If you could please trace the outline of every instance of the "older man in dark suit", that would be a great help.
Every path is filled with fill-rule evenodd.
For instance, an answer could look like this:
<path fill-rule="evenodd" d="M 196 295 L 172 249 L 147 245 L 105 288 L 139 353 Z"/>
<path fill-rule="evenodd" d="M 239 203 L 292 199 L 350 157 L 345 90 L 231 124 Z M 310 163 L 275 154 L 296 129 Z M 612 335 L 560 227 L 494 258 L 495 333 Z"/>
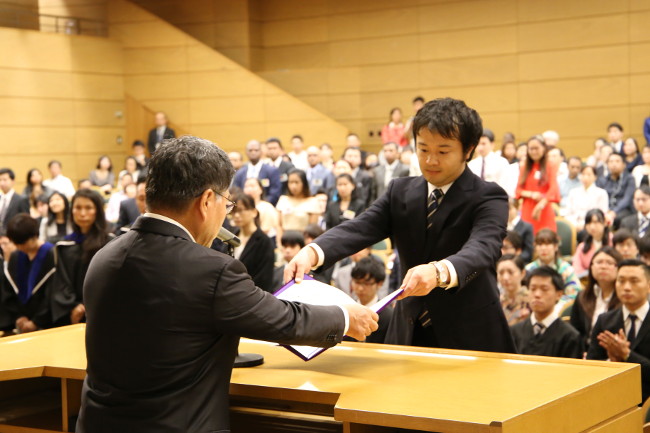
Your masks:
<path fill-rule="evenodd" d="M 228 394 L 231 372 L 240 336 L 289 343 L 328 347 L 340 342 L 348 327 L 347 335 L 363 338 L 377 328 L 377 315 L 362 305 L 312 306 L 285 302 L 255 287 L 241 262 L 209 248 L 234 204 L 227 196 L 233 170 L 226 154 L 210 141 L 187 136 L 161 144 L 150 162 L 146 193 L 148 213 L 139 218 L 130 231 L 104 247 L 94 256 L 85 279 L 87 376 L 84 382 L 77 432 L 228 432 Z"/>
<path fill-rule="evenodd" d="M 4 232 L 6 230 L 8 222 L 15 216 L 21 213 L 29 213 L 30 210 L 29 199 L 26 197 L 17 193 L 14 189 L 15 177 L 15 173 L 10 168 L 2 168 L 0 171 L 0 226 Z"/>
<path fill-rule="evenodd" d="M 315 266 L 329 266 L 352 253 L 388 237 L 394 239 L 402 266 L 404 299 L 398 302 L 386 338 L 387 343 L 474 350 L 515 352 L 514 343 L 500 305 L 495 270 L 506 229 L 508 213 L 507 193 L 497 184 L 483 181 L 468 169 L 467 165 L 483 131 L 481 120 L 477 112 L 458 100 L 446 98 L 428 102 L 416 115 L 413 123 L 416 134 L 417 155 L 423 176 L 394 179 L 385 192 L 363 214 L 332 229 L 304 248 L 285 269 L 285 280 L 294 277 Z"/>
<path fill-rule="evenodd" d="M 383 145 L 383 152 L 386 162 L 379 165 L 373 169 L 374 174 L 373 191 L 373 200 L 380 196 L 384 193 L 390 182 L 392 180 L 396 178 L 409 176 L 409 167 L 399 161 L 398 145 L 393 142 L 389 142 Z"/>

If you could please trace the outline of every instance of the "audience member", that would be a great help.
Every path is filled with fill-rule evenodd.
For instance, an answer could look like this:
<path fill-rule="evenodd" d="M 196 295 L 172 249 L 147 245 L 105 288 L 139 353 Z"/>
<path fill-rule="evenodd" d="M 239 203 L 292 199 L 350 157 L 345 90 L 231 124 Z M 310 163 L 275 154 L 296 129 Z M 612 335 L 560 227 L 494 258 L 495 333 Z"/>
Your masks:
<path fill-rule="evenodd" d="M 502 290 L 500 297 L 501 304 L 509 326 L 511 326 L 523 320 L 527 319 L 530 315 L 530 308 L 528 304 L 528 299 L 529 295 L 527 287 L 522 284 L 525 274 L 525 269 L 524 262 L 521 257 L 510 254 L 504 254 L 497 263 L 497 280 Z"/>
<path fill-rule="evenodd" d="M 615 153 L 622 154 L 623 150 L 623 139 L 624 133 L 622 125 L 616 122 L 614 122 L 609 124 L 607 129 L 608 133 L 608 143 L 613 149 Z"/>
<path fill-rule="evenodd" d="M 583 341 L 583 351 L 587 351 L 591 331 L 599 315 L 617 307 L 620 303 L 615 291 L 617 265 L 624 259 L 613 247 L 605 246 L 597 251 L 593 256 L 589 265 L 588 280 L 583 291 L 578 294 L 572 308 L 570 322 L 580 334 Z"/>
<path fill-rule="evenodd" d="M 547 147 L 550 149 L 555 148 L 558 146 L 560 140 L 560 136 L 559 135 L 556 131 L 552 130 L 546 130 L 548 131 L 544 131 L 541 135 L 543 137 Z"/>
<path fill-rule="evenodd" d="M 638 259 L 639 251 L 639 240 L 638 236 L 629 230 L 623 228 L 615 231 L 612 241 L 614 247 L 621 255 L 625 260 L 632 259 Z"/>
<path fill-rule="evenodd" d="M 406 121 L 405 128 L 405 133 L 409 141 L 409 144 L 414 147 L 415 146 L 413 130 L 412 131 L 413 122 L 415 115 L 425 104 L 425 99 L 421 96 L 416 96 L 412 101 L 413 115 L 409 117 L 410 118 Z"/>
<path fill-rule="evenodd" d="M 125 173 L 121 178 L 118 185 L 118 189 L 111 194 L 105 209 L 105 215 L 107 222 L 114 223 L 118 222 L 121 203 L 126 199 L 135 197 L 136 191 L 134 180 L 130 173 Z"/>
<path fill-rule="evenodd" d="M 41 221 L 39 231 L 39 239 L 44 242 L 48 242 L 54 244 L 73 232 L 73 228 L 70 213 L 69 201 L 65 195 L 59 192 L 54 192 L 49 196 L 48 203 L 48 216 Z"/>
<path fill-rule="evenodd" d="M 650 146 L 645 146 L 641 152 L 641 156 L 643 163 L 636 166 L 632 171 L 632 175 L 635 181 L 636 188 L 643 185 L 649 186 L 650 184 L 649 178 L 650 174 Z"/>
<path fill-rule="evenodd" d="M 546 146 L 543 138 L 538 135 L 529 139 L 527 143 L 528 152 L 525 164 L 519 178 L 516 194 L 516 198 L 523 198 L 521 213 L 521 218 L 532 225 L 535 233 L 542 229 L 546 228 L 556 231 L 555 215 L 551 203 L 558 203 L 560 199 L 556 176 L 556 167 L 547 162 Z"/>
<path fill-rule="evenodd" d="M 650 270 L 643 262 L 636 260 L 624 260 L 619 263 L 616 282 L 616 293 L 622 305 L 599 316 L 593 328 L 588 352 L 587 359 L 606 360 L 614 362 L 629 362 L 641 365 L 642 401 L 646 400 L 650 395 L 650 335 L 648 331 L 650 327 L 646 322 L 648 315 L 648 296 L 650 289 Z"/>
<path fill-rule="evenodd" d="M 496 183 L 505 189 L 507 185 L 505 181 L 505 177 L 508 173 L 509 164 L 507 160 L 494 152 L 494 133 L 488 129 L 484 129 L 478 144 L 475 149 L 475 158 L 468 163 L 467 165 L 472 172 L 484 180 Z"/>
<path fill-rule="evenodd" d="M 306 174 L 311 194 L 314 195 L 318 190 L 322 189 L 327 190 L 335 184 L 334 175 L 320 163 L 320 150 L 315 146 L 309 146 L 307 150 L 308 167 L 306 171 Z"/>
<path fill-rule="evenodd" d="M 547 266 L 559 273 L 564 282 L 564 290 L 565 298 L 574 299 L 577 294 L 582 288 L 579 280 L 570 264 L 559 257 L 559 239 L 557 234 L 549 229 L 542 229 L 535 235 L 535 250 L 537 259 L 526 266 L 526 272 L 530 275 L 531 271 L 543 266 Z"/>
<path fill-rule="evenodd" d="M 608 144 L 601 146 L 599 154 L 599 159 L 596 165 L 596 170 L 597 178 L 605 177 L 609 175 L 609 171 L 607 161 L 609 160 L 609 156 L 613 153 L 615 153 L 613 147 Z"/>
<path fill-rule="evenodd" d="M 584 226 L 587 233 L 585 240 L 578 245 L 572 260 L 574 270 L 579 278 L 586 276 L 589 270 L 589 264 L 591 263 L 593 255 L 604 246 L 609 246 L 610 238 L 609 228 L 606 224 L 605 215 L 600 209 L 593 209 L 588 211 L 585 217 L 585 222 Z"/>
<path fill-rule="evenodd" d="M 398 108 L 394 108 L 390 110 L 389 123 L 383 126 L 381 133 L 382 144 L 385 144 L 391 142 L 397 143 L 401 147 L 407 146 L 409 144 L 409 140 L 406 134 L 406 129 L 404 124 L 402 121 L 402 111 Z"/>
<path fill-rule="evenodd" d="M 364 161 L 364 165 L 367 171 L 368 170 L 373 170 L 377 167 L 379 163 L 379 159 L 377 155 L 378 154 L 371 153 L 367 153 Z"/>
<path fill-rule="evenodd" d="M 236 151 L 234 151 L 228 153 L 228 157 L 236 172 L 237 171 L 243 166 L 243 157 L 241 153 Z"/>
<path fill-rule="evenodd" d="M 301 232 L 294 230 L 288 230 L 282 233 L 280 241 L 282 255 L 284 263 L 274 268 L 273 275 L 273 281 L 272 286 L 276 291 L 283 286 L 283 276 L 285 267 L 305 245 L 304 237 Z"/>
<path fill-rule="evenodd" d="M 639 238 L 644 237 L 648 231 L 650 224 L 650 186 L 645 186 L 645 185 L 638 188 L 634 193 L 633 204 L 636 212 L 622 219 L 620 226 L 621 228 L 625 228 L 638 235 Z"/>
<path fill-rule="evenodd" d="M 144 142 L 139 140 L 135 140 L 132 144 L 131 156 L 135 159 L 137 163 L 137 167 L 141 174 L 146 174 L 147 169 L 149 161 L 149 159 L 146 155 Z"/>
<path fill-rule="evenodd" d="M 561 198 L 560 205 L 561 209 L 566 207 L 568 203 L 568 198 L 571 191 L 580 188 L 582 185 L 579 177 L 582 167 L 582 163 L 579 157 L 574 156 L 569 158 L 567 166 L 568 168 L 567 176 L 563 178 L 558 177 L 558 184 Z"/>
<path fill-rule="evenodd" d="M 586 165 L 592 166 L 596 168 L 599 161 L 600 153 L 601 148 L 605 145 L 607 145 L 607 141 L 604 138 L 600 137 L 595 140 L 593 145 L 594 149 L 593 153 L 588 157 L 586 161 Z"/>
<path fill-rule="evenodd" d="M 570 191 L 566 204 L 565 212 L 565 217 L 578 231 L 583 230 L 586 213 L 592 209 L 599 209 L 606 215 L 609 208 L 609 199 L 607 191 L 595 185 L 596 178 L 595 170 L 592 166 L 586 165 L 582 167 L 580 177 L 581 187 L 575 188 Z"/>
<path fill-rule="evenodd" d="M 529 263 L 532 259 L 533 255 L 534 237 L 532 225 L 522 220 L 519 211 L 519 200 L 511 198 L 509 201 L 509 211 L 507 229 L 510 231 L 515 231 L 521 236 L 522 246 L 521 256 L 525 263 Z"/>
<path fill-rule="evenodd" d="M 322 143 L 320 146 L 320 152 L 321 164 L 326 168 L 331 171 L 333 170 L 334 164 L 333 154 L 333 150 L 332 146 L 328 143 Z"/>
<path fill-rule="evenodd" d="M 355 181 L 357 193 L 357 197 L 363 201 L 366 207 L 371 203 L 373 186 L 373 177 L 361 167 L 362 157 L 360 149 L 353 147 L 348 147 L 343 154 L 343 159 L 348 162 L 352 170 L 351 175 Z"/>
<path fill-rule="evenodd" d="M 35 198 L 41 195 L 45 195 L 49 196 L 52 192 L 51 189 L 43 185 L 43 176 L 40 170 L 33 168 L 28 171 L 27 176 L 26 185 L 23 190 L 22 195 L 28 198 L 33 197 Z"/>
<path fill-rule="evenodd" d="M 15 179 L 15 175 L 12 169 L 8 168 L 2 168 L 0 171 L 0 192 L 2 193 L 0 197 L 0 227 L 2 230 L 6 230 L 8 222 L 16 215 L 20 213 L 30 213 L 30 206 L 28 198 L 17 193 L 14 189 Z"/>
<path fill-rule="evenodd" d="M 503 257 L 508 254 L 517 256 L 521 256 L 523 243 L 522 238 L 518 232 L 513 230 L 508 230 L 502 244 L 501 251 Z"/>
<path fill-rule="evenodd" d="M 145 213 L 146 209 L 146 202 L 145 204 L 146 194 L 145 190 L 146 186 L 146 178 L 141 176 L 137 181 L 135 197 L 126 199 L 120 202 L 118 217 L 117 221 L 115 224 L 115 234 L 118 235 L 129 229 L 139 216 Z"/>
<path fill-rule="evenodd" d="M 354 181 L 350 175 L 345 173 L 340 175 L 336 178 L 337 200 L 330 201 L 325 212 L 325 220 L 326 228 L 329 229 L 347 220 L 351 220 L 361 213 L 365 208 L 365 203 L 356 196 L 356 187 Z"/>
<path fill-rule="evenodd" d="M 505 141 L 502 145 L 500 152 L 500 156 L 504 158 L 510 164 L 514 163 L 518 161 L 516 157 L 516 144 L 512 141 Z"/>
<path fill-rule="evenodd" d="M 279 171 L 274 167 L 262 163 L 261 158 L 260 143 L 256 140 L 250 140 L 246 146 L 246 152 L 249 162 L 241 167 L 236 173 L 232 184 L 243 190 L 246 178 L 256 178 L 260 179 L 268 201 L 275 206 L 277 203 L 282 190 Z"/>
<path fill-rule="evenodd" d="M 110 239 L 104 214 L 102 197 L 95 191 L 83 189 L 76 192 L 71 201 L 71 207 L 73 232 L 56 245 L 57 260 L 55 281 L 51 291 L 52 301 L 52 315 L 53 321 L 56 326 L 79 323 L 85 320 L 85 307 L 83 301 L 83 283 L 88 266 L 94 254 L 106 244 Z"/>
<path fill-rule="evenodd" d="M 292 163 L 283 159 L 284 150 L 281 141 L 277 138 L 273 137 L 266 140 L 267 154 L 270 161 L 269 164 L 278 170 L 280 177 L 280 181 L 282 186 L 281 190 L 281 194 L 287 194 L 288 174 L 294 167 Z"/>
<path fill-rule="evenodd" d="M 50 305 L 50 288 L 52 283 L 56 260 L 52 244 L 39 240 L 39 229 L 37 221 L 24 212 L 13 217 L 9 222 L 7 228 L 7 236 L 14 244 L 17 250 L 12 253 L 8 261 L 7 269 L 3 276 L 0 285 L 0 330 L 10 334 L 13 330 L 21 334 L 51 327 L 52 323 Z"/>
<path fill-rule="evenodd" d="M 93 186 L 99 187 L 105 191 L 110 191 L 113 187 L 115 183 L 115 177 L 111 160 L 107 155 L 102 155 L 99 159 L 95 170 L 90 171 L 89 178 Z"/>
<path fill-rule="evenodd" d="M 641 155 L 637 141 L 634 138 L 630 137 L 624 141 L 623 150 L 623 154 L 625 162 L 626 167 L 625 168 L 627 172 L 632 173 L 635 167 L 642 165 L 644 162 Z"/>
<path fill-rule="evenodd" d="M 260 180 L 256 178 L 250 178 L 246 180 L 243 190 L 244 194 L 251 196 L 254 200 L 256 208 L 259 214 L 260 226 L 259 226 L 264 233 L 275 242 L 276 239 L 280 239 L 282 235 L 282 231 L 279 220 L 279 214 L 273 205 L 267 201 L 264 200 L 264 191 Z"/>
<path fill-rule="evenodd" d="M 596 183 L 597 186 L 606 190 L 609 198 L 609 210 L 607 214 L 608 222 L 614 225 L 615 230 L 619 225 L 621 220 L 627 216 L 633 213 L 633 198 L 635 187 L 634 180 L 631 175 L 626 171 L 623 156 L 617 153 L 613 153 L 609 156 L 607 164 L 609 172 L 608 176 L 599 178 Z"/>
<path fill-rule="evenodd" d="M 172 138 L 176 138 L 175 131 L 168 126 L 168 118 L 164 112 L 157 112 L 155 115 L 155 121 L 156 127 L 150 130 L 148 138 L 148 147 L 150 155 L 154 155 L 153 154 L 163 140 Z"/>
<path fill-rule="evenodd" d="M 49 188 L 53 191 L 59 191 L 67 197 L 70 198 L 75 194 L 75 190 L 71 180 L 62 174 L 62 163 L 56 160 L 49 161 L 48 167 L 51 178 L 43 182 L 43 185 Z"/>
<path fill-rule="evenodd" d="M 571 326 L 560 319 L 555 311 L 556 305 L 562 297 L 564 288 L 562 278 L 555 270 L 546 266 L 529 271 L 527 279 L 527 284 L 530 294 L 530 307 L 532 311 L 530 319 L 518 323 L 511 327 L 512 333 L 518 352 L 522 354 L 575 358 L 582 358 L 582 344 L 579 333 Z"/>
<path fill-rule="evenodd" d="M 280 223 L 283 230 L 296 230 L 302 233 L 307 225 L 311 223 L 317 223 L 319 212 L 318 204 L 311 195 L 305 172 L 298 169 L 294 169 L 289 172 L 288 187 L 288 193 L 279 198 L 276 208 L 280 214 Z"/>
<path fill-rule="evenodd" d="M 30 215 L 37 220 L 39 224 L 47 217 L 49 209 L 48 204 L 49 195 L 42 194 L 35 198 L 33 207 L 30 207 Z"/>
<path fill-rule="evenodd" d="M 646 236 L 639 240 L 639 254 L 640 260 L 650 266 L 650 236 Z"/>
<path fill-rule="evenodd" d="M 357 262 L 351 270 L 351 290 L 357 298 L 360 304 L 370 307 L 379 301 L 378 292 L 379 288 L 383 286 L 386 279 L 386 272 L 383 264 L 371 257 L 365 257 Z M 378 313 L 379 317 L 379 326 L 377 330 L 367 337 L 365 341 L 369 343 L 383 343 L 385 335 L 392 317 L 393 307 L 389 306 Z"/>
<path fill-rule="evenodd" d="M 547 162 L 554 166 L 556 169 L 556 174 L 558 182 L 568 176 L 568 167 L 565 158 L 564 152 L 558 147 L 552 147 L 547 145 Z"/>
<path fill-rule="evenodd" d="M 132 156 L 128 156 L 125 160 L 124 169 L 119 172 L 118 177 L 118 181 L 117 179 L 118 184 L 121 182 L 122 178 L 125 174 L 129 174 L 131 176 L 132 182 L 136 181 L 140 175 L 140 170 L 138 166 L 137 160 Z"/>
<path fill-rule="evenodd" d="M 85 178 L 79 180 L 77 186 L 77 190 L 90 189 L 92 189 L 92 184 L 90 180 Z"/>
<path fill-rule="evenodd" d="M 351 282 L 352 278 L 351 273 L 356 263 L 365 258 L 370 257 L 383 266 L 384 266 L 383 260 L 379 257 L 372 254 L 372 247 L 367 247 L 357 252 L 349 257 L 337 263 L 334 268 L 332 279 L 335 287 L 343 291 L 357 301 L 358 299 L 351 287 Z M 388 294 L 388 280 L 386 279 L 380 287 L 377 294 L 378 298 L 381 299 Z"/>
<path fill-rule="evenodd" d="M 401 177 L 405 177 L 409 175 L 409 166 L 402 163 L 399 159 L 399 150 L 397 144 L 393 142 L 388 142 L 383 145 L 383 154 L 385 162 L 379 165 L 373 169 L 374 177 L 373 185 L 374 189 L 372 196 L 373 200 L 382 195 L 385 191 L 392 179 Z"/>
<path fill-rule="evenodd" d="M 16 251 L 16 247 L 14 243 L 9 239 L 4 231 L 0 231 L 0 250 L 2 254 L 3 261 L 4 267 L 2 268 L 6 271 L 7 264 L 12 253 Z"/>
<path fill-rule="evenodd" d="M 301 135 L 295 135 L 291 137 L 291 141 L 292 151 L 287 154 L 290 159 L 292 164 L 297 168 L 304 171 L 308 168 L 307 154 L 304 148 L 304 143 L 303 139 Z"/>
<path fill-rule="evenodd" d="M 232 200 L 235 204 L 232 214 L 232 225 L 239 229 L 237 234 L 242 244 L 234 249 L 234 257 L 243 263 L 256 286 L 267 292 L 274 292 L 281 286 L 273 287 L 274 251 L 273 243 L 265 233 L 260 229 L 259 214 L 256 208 L 254 200 L 251 196 L 240 193 L 233 196 Z"/>

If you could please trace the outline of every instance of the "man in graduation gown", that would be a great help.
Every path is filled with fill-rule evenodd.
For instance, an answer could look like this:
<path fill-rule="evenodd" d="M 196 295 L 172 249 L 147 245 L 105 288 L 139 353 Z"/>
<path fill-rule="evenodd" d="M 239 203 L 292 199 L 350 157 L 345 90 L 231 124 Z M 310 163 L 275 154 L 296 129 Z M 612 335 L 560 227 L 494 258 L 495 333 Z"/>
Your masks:
<path fill-rule="evenodd" d="M 579 333 L 569 324 L 560 319 L 554 309 L 564 292 L 564 285 L 562 277 L 552 268 L 545 266 L 532 270 L 527 277 L 530 299 L 529 303 L 533 313 L 530 318 L 516 324 L 511 327 L 512 334 L 519 353 L 523 354 L 575 358 L 582 358 L 582 343 Z"/>

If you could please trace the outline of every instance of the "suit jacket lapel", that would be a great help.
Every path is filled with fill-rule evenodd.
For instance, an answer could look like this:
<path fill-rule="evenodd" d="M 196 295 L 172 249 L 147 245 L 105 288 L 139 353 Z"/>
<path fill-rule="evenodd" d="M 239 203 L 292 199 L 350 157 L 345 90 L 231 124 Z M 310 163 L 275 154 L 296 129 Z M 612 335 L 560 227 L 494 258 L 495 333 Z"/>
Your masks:
<path fill-rule="evenodd" d="M 633 343 L 631 345 L 631 350 L 634 350 L 643 339 L 650 329 L 650 314 L 647 314 L 638 331 Z"/>

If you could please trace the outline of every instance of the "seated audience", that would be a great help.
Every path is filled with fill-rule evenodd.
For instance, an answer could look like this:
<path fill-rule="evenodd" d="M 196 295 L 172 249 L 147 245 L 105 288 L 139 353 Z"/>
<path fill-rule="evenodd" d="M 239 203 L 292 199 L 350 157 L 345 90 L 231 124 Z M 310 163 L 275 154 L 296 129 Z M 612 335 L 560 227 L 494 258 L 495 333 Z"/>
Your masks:
<path fill-rule="evenodd" d="M 55 269 L 55 256 L 52 244 L 39 239 L 39 229 L 37 221 L 25 213 L 21 213 L 11 219 L 7 227 L 7 236 L 14 244 L 17 250 L 12 253 L 8 261 L 7 269 L 1 277 L 0 290 L 0 330 L 8 334 L 13 332 L 22 333 L 30 332 L 51 327 L 50 290 Z"/>
<path fill-rule="evenodd" d="M 357 300 L 356 296 L 351 288 L 351 273 L 356 263 L 357 263 L 364 258 L 371 257 L 383 266 L 384 266 L 383 260 L 379 256 L 372 255 L 372 250 L 370 246 L 354 254 L 348 258 L 340 261 L 334 267 L 332 278 L 334 286 L 348 294 L 354 299 Z M 379 300 L 388 294 L 388 279 L 386 279 L 380 287 L 378 291 Z"/>
<path fill-rule="evenodd" d="M 304 238 L 302 233 L 294 230 L 283 231 L 280 244 L 284 263 L 281 265 L 274 268 L 273 275 L 273 281 L 272 286 L 276 291 L 283 286 L 284 272 L 285 267 L 305 245 Z"/>
<path fill-rule="evenodd" d="M 574 270 L 579 278 L 586 276 L 589 271 L 589 267 L 593 256 L 597 250 L 604 246 L 608 246 L 610 242 L 610 237 L 609 228 L 606 224 L 604 213 L 599 209 L 591 209 L 587 214 L 585 218 L 585 228 L 587 235 L 584 241 L 579 244 L 573 257 L 572 262 Z"/>
<path fill-rule="evenodd" d="M 519 211 L 519 200 L 510 197 L 509 202 L 509 212 L 507 228 L 510 231 L 515 231 L 520 235 L 522 242 L 522 249 L 521 256 L 525 263 L 529 263 L 532 259 L 533 255 L 533 246 L 534 242 L 533 227 L 532 225 L 521 219 Z"/>
<path fill-rule="evenodd" d="M 650 186 L 643 185 L 634 192 L 634 197 L 633 201 L 635 212 L 621 220 L 620 227 L 627 229 L 636 234 L 641 238 L 647 233 L 650 226 Z"/>
<path fill-rule="evenodd" d="M 146 155 L 144 142 L 139 140 L 135 140 L 132 145 L 132 151 L 131 156 L 135 159 L 137 163 L 137 167 L 140 172 L 139 176 L 140 175 L 146 175 L 148 163 L 149 163 L 149 159 Z M 133 178 L 137 180 L 137 177 Z"/>
<path fill-rule="evenodd" d="M 497 263 L 497 279 L 502 291 L 500 297 L 502 307 L 507 321 L 510 326 L 528 318 L 530 314 L 530 308 L 528 304 L 528 299 L 529 295 L 528 290 L 522 283 L 525 276 L 524 262 L 521 257 L 510 254 L 506 254 L 501 257 Z"/>
<path fill-rule="evenodd" d="M 620 229 L 614 233 L 612 241 L 614 247 L 621 255 L 623 259 L 637 259 L 639 255 L 639 237 L 632 232 L 626 229 Z"/>
<path fill-rule="evenodd" d="M 627 362 L 640 364 L 641 372 L 642 402 L 650 396 L 650 336 L 648 322 L 648 297 L 650 290 L 650 269 L 643 262 L 636 260 L 625 260 L 619 263 L 615 287 L 617 295 L 622 305 L 599 316 L 593 328 L 591 336 L 587 359 L 606 360 L 617 362 Z"/>
<path fill-rule="evenodd" d="M 596 168 L 599 162 L 600 152 L 601 148 L 605 145 L 607 145 L 607 141 L 601 137 L 595 140 L 593 144 L 594 151 L 586 160 L 586 164 L 592 166 Z"/>
<path fill-rule="evenodd" d="M 402 123 L 402 113 L 400 108 L 393 108 L 390 112 L 389 119 L 389 123 L 383 126 L 381 133 L 381 139 L 383 144 L 390 142 L 396 143 L 401 147 L 407 146 L 409 142 L 409 137 L 406 136 L 406 129 L 404 123 Z"/>
<path fill-rule="evenodd" d="M 645 236 L 645 237 L 639 240 L 639 254 L 640 260 L 650 266 L 650 236 Z"/>
<path fill-rule="evenodd" d="M 588 211 L 595 209 L 599 209 L 606 215 L 609 209 L 609 200 L 607 191 L 595 185 L 596 179 L 595 169 L 591 166 L 586 165 L 581 168 L 580 181 L 582 186 L 571 190 L 568 196 L 564 213 L 565 218 L 579 231 L 584 228 L 585 217 Z"/>
<path fill-rule="evenodd" d="M 146 210 L 146 196 L 145 192 L 146 184 L 146 178 L 142 176 L 138 180 L 138 182 L 135 187 L 136 190 L 134 198 L 128 198 L 120 203 L 119 216 L 115 226 L 115 234 L 118 235 L 128 230 L 140 215 L 144 214 Z"/>
<path fill-rule="evenodd" d="M 118 190 L 112 193 L 109 197 L 105 212 L 107 221 L 111 223 L 116 223 L 119 218 L 119 212 L 121 204 L 123 201 L 129 198 L 134 198 L 136 193 L 136 186 L 130 173 L 124 173 L 119 182 Z"/>
<path fill-rule="evenodd" d="M 519 233 L 513 230 L 508 230 L 504 239 L 501 250 L 503 256 L 510 254 L 510 255 L 521 256 L 522 252 L 522 248 L 523 242 L 521 237 Z"/>
<path fill-rule="evenodd" d="M 41 195 L 45 195 L 49 196 L 52 192 L 52 190 L 43 184 L 43 176 L 40 170 L 33 168 L 28 171 L 26 185 L 23 190 L 22 195 L 29 198 L 33 197 L 35 198 Z"/>
<path fill-rule="evenodd" d="M 261 230 L 259 220 L 259 213 L 256 208 L 253 198 L 240 192 L 232 197 L 235 206 L 232 212 L 232 225 L 239 229 L 237 234 L 242 244 L 234 249 L 234 257 L 243 263 L 256 286 L 268 292 L 274 292 L 281 287 L 273 287 L 274 249 L 272 242 L 266 234 Z"/>
<path fill-rule="evenodd" d="M 611 154 L 615 152 L 612 146 L 608 144 L 606 144 L 601 147 L 599 154 L 599 158 L 596 165 L 596 170 L 597 178 L 606 177 L 609 175 L 609 171 L 607 163 Z"/>
<path fill-rule="evenodd" d="M 302 233 L 308 224 L 317 222 L 319 214 L 318 204 L 311 195 L 305 172 L 301 170 L 295 169 L 289 172 L 288 185 L 288 194 L 281 196 L 277 203 L 276 208 L 280 214 L 280 223 L 283 230 L 295 230 Z"/>
<path fill-rule="evenodd" d="M 606 190 L 608 194 L 609 202 L 609 210 L 606 215 L 609 223 L 614 225 L 614 228 L 617 229 L 622 219 L 634 212 L 633 203 L 633 198 L 635 187 L 634 180 L 631 175 L 626 171 L 623 156 L 617 153 L 613 153 L 608 157 L 607 166 L 609 171 L 609 175 L 598 179 L 596 185 Z"/>
<path fill-rule="evenodd" d="M 15 173 L 9 168 L 2 168 L 0 171 L 0 190 L 1 194 L 0 199 L 0 228 L 6 230 L 8 222 L 16 215 L 20 213 L 30 213 L 30 206 L 28 198 L 19 194 L 14 190 L 15 180 Z"/>
<path fill-rule="evenodd" d="M 629 137 L 624 141 L 623 148 L 623 153 L 625 161 L 625 168 L 627 172 L 632 173 L 635 167 L 642 165 L 644 163 L 636 139 Z"/>
<path fill-rule="evenodd" d="M 282 231 L 279 219 L 279 215 L 275 207 L 270 203 L 264 199 L 264 191 L 261 182 L 258 178 L 248 178 L 244 185 L 243 192 L 253 198 L 257 209 L 259 213 L 260 227 L 267 236 L 272 239 L 275 245 L 276 239 L 281 239 Z"/>
<path fill-rule="evenodd" d="M 71 201 L 71 208 L 73 232 L 56 245 L 57 263 L 56 277 L 52 289 L 52 309 L 53 321 L 56 326 L 79 323 L 85 320 L 85 308 L 83 300 L 83 283 L 90 261 L 96 252 L 104 246 L 110 239 L 104 214 L 102 197 L 95 191 L 84 189 L 76 192 Z"/>
<path fill-rule="evenodd" d="M 582 350 L 587 351 L 591 331 L 599 315 L 616 307 L 620 304 L 615 291 L 615 284 L 618 264 L 622 261 L 622 256 L 613 247 L 605 246 L 597 251 L 592 258 L 589 268 L 588 281 L 583 291 L 579 293 L 572 307 L 570 323 L 580 334 L 584 344 Z"/>
<path fill-rule="evenodd" d="M 383 286 L 386 276 L 384 265 L 371 257 L 366 257 L 355 264 L 351 272 L 351 289 L 358 299 L 359 303 L 365 306 L 370 307 L 379 301 L 378 293 L 378 289 Z M 392 317 L 393 309 L 390 305 L 379 312 L 378 329 L 365 339 L 367 343 L 383 343 L 385 335 Z"/>
<path fill-rule="evenodd" d="M 365 204 L 362 200 L 357 198 L 356 191 L 356 186 L 352 177 L 348 174 L 341 174 L 336 178 L 337 200 L 332 201 L 327 205 L 327 209 L 324 216 L 327 229 L 330 229 L 347 220 L 350 220 L 362 213 L 365 208 Z"/>
<path fill-rule="evenodd" d="M 332 146 L 328 143 L 322 143 L 320 146 L 320 152 L 321 164 L 329 170 L 332 171 L 334 166 L 335 162 L 333 158 L 333 150 Z"/>
<path fill-rule="evenodd" d="M 372 194 L 373 200 L 382 195 L 385 191 L 391 181 L 396 178 L 408 176 L 409 174 L 409 166 L 402 163 L 399 159 L 398 145 L 393 142 L 389 142 L 383 145 L 383 154 L 385 161 L 373 169 L 374 180 L 373 185 L 373 190 Z"/>
<path fill-rule="evenodd" d="M 12 253 L 16 251 L 16 247 L 14 243 L 7 237 L 6 232 L 0 231 L 0 251 L 2 255 L 4 266 L 3 270 L 6 270 L 7 264 Z M 0 332 L 0 336 L 2 336 L 1 330 Z"/>
<path fill-rule="evenodd" d="M 613 148 L 616 153 L 621 154 L 623 153 L 623 142 L 624 132 L 623 128 L 621 124 L 617 122 L 613 122 L 608 125 L 607 132 L 608 130 L 608 135 L 609 145 Z"/>
<path fill-rule="evenodd" d="M 62 174 L 62 163 L 56 160 L 49 161 L 48 167 L 51 178 L 43 182 L 43 185 L 51 189 L 51 190 L 60 192 L 69 199 L 75 194 L 75 190 L 71 180 Z"/>
<path fill-rule="evenodd" d="M 89 179 L 92 185 L 100 188 L 104 191 L 111 191 L 115 183 L 115 176 L 113 172 L 112 160 L 106 155 L 102 155 L 99 159 L 95 170 L 92 170 L 89 175 Z"/>
<path fill-rule="evenodd" d="M 44 242 L 48 242 L 54 244 L 73 232 L 72 223 L 70 213 L 69 202 L 65 195 L 59 192 L 53 192 L 48 199 L 48 216 L 41 221 L 39 232 L 39 239 Z"/>
<path fill-rule="evenodd" d="M 526 271 L 529 275 L 535 269 L 543 266 L 547 266 L 559 273 L 564 282 L 564 294 L 566 299 L 574 299 L 578 292 L 582 289 L 580 281 L 576 275 L 572 266 L 567 262 L 558 257 L 559 251 L 559 239 L 556 233 L 548 229 L 542 229 L 535 237 L 535 250 L 537 259 L 526 266 Z"/>
<path fill-rule="evenodd" d="M 511 330 L 518 352 L 522 354 L 575 358 L 582 358 L 582 344 L 579 333 L 570 325 L 561 320 L 555 311 L 555 306 L 562 297 L 564 288 L 563 279 L 555 270 L 547 266 L 543 266 L 533 270 L 528 274 L 527 283 L 530 295 L 530 306 L 532 313 L 529 320 L 525 320 L 512 326 Z"/>
<path fill-rule="evenodd" d="M 133 182 L 134 182 L 139 178 L 140 174 L 140 170 L 136 158 L 132 156 L 128 156 L 125 160 L 124 169 L 119 172 L 118 177 L 118 184 L 122 182 L 122 177 L 126 174 L 130 175 Z"/>
<path fill-rule="evenodd" d="M 637 165 L 632 171 L 632 175 L 635 181 L 635 184 L 637 188 L 643 185 L 649 186 L 650 184 L 649 178 L 650 174 L 650 145 L 645 145 L 641 153 L 643 164 Z"/>
<path fill-rule="evenodd" d="M 582 168 L 582 160 L 578 157 L 574 156 L 569 158 L 567 165 L 567 175 L 563 177 L 558 176 L 558 184 L 561 198 L 560 205 L 561 215 L 564 214 L 563 209 L 567 208 L 569 195 L 572 190 L 579 188 L 582 186 L 579 176 Z"/>

